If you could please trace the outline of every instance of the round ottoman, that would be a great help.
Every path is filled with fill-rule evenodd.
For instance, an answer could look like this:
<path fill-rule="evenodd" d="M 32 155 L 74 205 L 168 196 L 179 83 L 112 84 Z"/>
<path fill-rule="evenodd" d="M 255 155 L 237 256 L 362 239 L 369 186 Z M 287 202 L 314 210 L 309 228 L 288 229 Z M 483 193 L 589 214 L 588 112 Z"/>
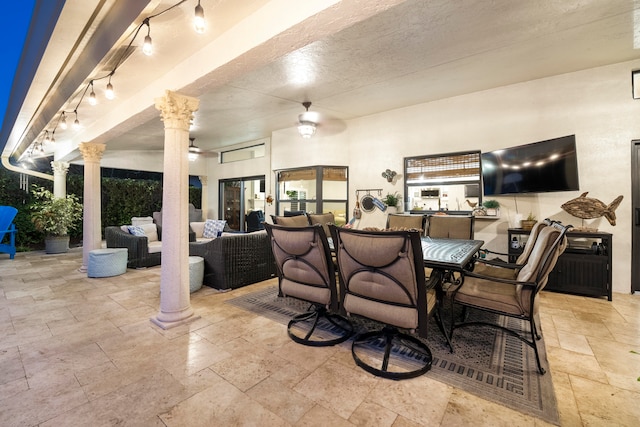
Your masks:
<path fill-rule="evenodd" d="M 89 251 L 89 257 L 87 271 L 87 275 L 94 278 L 115 276 L 120 275 L 125 273 L 127 268 L 128 248 L 107 248 L 105 249 L 97 249 Z"/>
<path fill-rule="evenodd" d="M 202 287 L 203 282 L 204 270 L 204 258 L 197 256 L 189 256 L 189 274 L 190 294 L 198 290 Z"/>

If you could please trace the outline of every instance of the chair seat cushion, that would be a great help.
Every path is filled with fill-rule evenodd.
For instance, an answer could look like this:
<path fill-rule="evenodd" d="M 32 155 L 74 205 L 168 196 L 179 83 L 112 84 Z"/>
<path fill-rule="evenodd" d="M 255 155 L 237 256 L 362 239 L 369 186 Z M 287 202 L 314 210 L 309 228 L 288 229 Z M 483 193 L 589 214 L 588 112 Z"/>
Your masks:
<path fill-rule="evenodd" d="M 380 322 L 402 328 L 411 329 L 416 328 L 418 319 L 417 312 L 414 308 L 395 306 L 380 302 L 373 301 L 356 296 L 352 294 L 346 294 L 344 302 L 344 308 L 348 314 L 354 314 L 375 319 Z"/>
<path fill-rule="evenodd" d="M 154 253 L 161 252 L 162 248 L 162 242 L 160 241 L 155 241 L 151 242 L 151 240 L 148 244 L 148 252 L 150 253 Z"/>
<path fill-rule="evenodd" d="M 521 286 L 501 283 L 467 276 L 463 284 L 455 295 L 455 301 L 474 306 L 473 305 L 518 316 L 526 315 L 529 310 L 522 306 L 519 298 Z"/>
<path fill-rule="evenodd" d="M 474 267 L 473 272 L 482 275 L 511 280 L 515 280 L 517 276 L 519 270 L 511 268 L 490 265 L 479 262 L 477 262 Z"/>
<path fill-rule="evenodd" d="M 284 278 L 281 282 L 281 290 L 284 295 L 293 297 L 307 301 L 313 302 L 327 306 L 331 303 L 331 290 L 327 287 L 318 287 L 306 285 L 299 283 L 293 282 Z"/>

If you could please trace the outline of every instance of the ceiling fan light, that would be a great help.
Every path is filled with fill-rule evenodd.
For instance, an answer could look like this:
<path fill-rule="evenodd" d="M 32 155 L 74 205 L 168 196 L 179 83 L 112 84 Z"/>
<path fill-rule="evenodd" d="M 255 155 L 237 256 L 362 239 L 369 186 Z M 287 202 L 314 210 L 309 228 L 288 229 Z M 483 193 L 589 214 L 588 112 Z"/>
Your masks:
<path fill-rule="evenodd" d="M 298 126 L 298 131 L 301 137 L 305 139 L 309 139 L 315 134 L 316 130 L 316 124 L 312 122 L 305 121 L 301 121 Z"/>
<path fill-rule="evenodd" d="M 193 151 L 190 150 L 188 154 L 188 160 L 192 162 L 197 160 L 199 156 L 199 155 L 197 152 Z"/>

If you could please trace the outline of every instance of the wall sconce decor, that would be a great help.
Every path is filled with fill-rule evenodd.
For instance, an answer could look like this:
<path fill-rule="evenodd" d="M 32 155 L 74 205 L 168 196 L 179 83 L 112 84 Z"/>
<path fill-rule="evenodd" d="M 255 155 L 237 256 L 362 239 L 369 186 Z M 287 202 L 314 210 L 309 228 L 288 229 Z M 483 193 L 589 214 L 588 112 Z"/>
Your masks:
<path fill-rule="evenodd" d="M 382 177 L 386 178 L 387 182 L 391 183 L 396 175 L 397 175 L 397 172 L 395 171 L 391 171 L 390 169 L 386 169 L 382 174 Z"/>
<path fill-rule="evenodd" d="M 633 99 L 640 99 L 640 70 L 633 70 L 632 73 L 632 95 Z"/>

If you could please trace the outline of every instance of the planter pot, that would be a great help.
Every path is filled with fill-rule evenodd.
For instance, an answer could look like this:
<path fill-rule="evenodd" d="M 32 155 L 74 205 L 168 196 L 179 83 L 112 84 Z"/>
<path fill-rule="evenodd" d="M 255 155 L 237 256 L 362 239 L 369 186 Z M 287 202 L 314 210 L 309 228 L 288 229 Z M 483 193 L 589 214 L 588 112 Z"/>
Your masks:
<path fill-rule="evenodd" d="M 69 240 L 70 240 L 69 236 L 49 236 L 45 238 L 45 252 L 48 254 L 53 254 L 64 253 L 68 252 L 69 248 Z"/>
<path fill-rule="evenodd" d="M 387 213 L 394 214 L 398 213 L 398 208 L 395 206 L 387 206 Z"/>
<path fill-rule="evenodd" d="M 534 220 L 522 220 L 521 222 L 521 226 L 523 230 L 531 230 L 536 223 L 538 221 Z"/>

